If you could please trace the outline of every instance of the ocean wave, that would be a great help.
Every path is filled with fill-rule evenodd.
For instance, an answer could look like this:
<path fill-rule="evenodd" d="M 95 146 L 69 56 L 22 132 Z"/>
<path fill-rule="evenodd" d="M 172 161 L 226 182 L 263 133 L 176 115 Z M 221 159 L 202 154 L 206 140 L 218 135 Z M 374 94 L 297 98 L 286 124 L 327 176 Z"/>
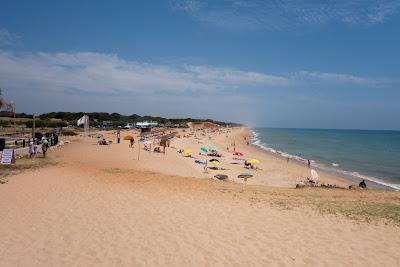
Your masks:
<path fill-rule="evenodd" d="M 340 164 L 334 163 L 330 164 L 333 166 L 327 166 L 324 164 L 311 160 L 317 168 L 323 171 L 340 174 L 345 177 L 351 180 L 357 179 L 358 180 L 364 179 L 383 186 L 389 187 L 398 191 L 400 190 L 400 184 L 396 184 L 385 182 L 378 178 L 361 174 L 357 172 L 353 171 L 349 171 L 343 170 L 338 168 Z M 293 155 L 289 153 L 277 150 L 269 147 L 259 139 L 259 135 L 260 134 L 253 130 L 251 132 L 251 144 L 256 146 L 264 150 L 281 156 L 286 158 L 293 159 L 303 162 L 307 162 L 307 160 L 299 156 Z"/>

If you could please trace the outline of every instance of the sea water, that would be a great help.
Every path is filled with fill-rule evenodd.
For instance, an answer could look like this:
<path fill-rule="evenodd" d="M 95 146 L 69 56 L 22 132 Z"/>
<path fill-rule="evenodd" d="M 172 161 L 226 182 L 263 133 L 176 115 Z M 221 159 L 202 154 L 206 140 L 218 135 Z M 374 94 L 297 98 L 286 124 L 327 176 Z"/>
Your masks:
<path fill-rule="evenodd" d="M 400 190 L 400 131 L 360 130 L 337 130 L 315 129 L 286 129 L 264 128 L 255 128 L 253 131 L 253 138 L 252 143 L 266 150 L 280 154 L 285 157 L 294 158 L 301 161 L 311 160 L 313 166 L 351 178 L 366 179 L 382 185 L 388 186 L 395 189 Z"/>

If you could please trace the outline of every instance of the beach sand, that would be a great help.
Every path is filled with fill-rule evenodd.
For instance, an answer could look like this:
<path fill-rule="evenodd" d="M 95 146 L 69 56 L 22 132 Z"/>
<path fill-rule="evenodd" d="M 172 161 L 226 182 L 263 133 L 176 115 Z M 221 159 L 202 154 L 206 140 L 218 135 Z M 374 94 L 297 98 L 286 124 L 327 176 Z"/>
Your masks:
<path fill-rule="evenodd" d="M 395 216 L 399 216 L 400 198 L 399 193 L 373 190 L 291 189 L 298 181 L 309 175 L 309 169 L 305 166 L 267 154 L 254 147 L 246 145 L 244 138 L 249 132 L 245 129 L 238 129 L 228 134 L 211 135 L 211 139 L 181 138 L 173 140 L 165 155 L 141 150 L 138 161 L 138 144 L 129 149 L 127 141 L 115 145 L 115 135 L 109 134 L 106 139 L 114 139 L 114 144 L 107 146 L 96 145 L 96 140 L 91 138 L 85 143 L 81 138 L 71 137 L 71 143 L 57 150 L 50 151 L 46 160 L 50 162 L 41 168 L 27 169 L 8 177 L 9 182 L 0 186 L 0 266 L 226 266 L 399 266 L 400 229 L 396 222 L 380 218 L 382 210 L 389 206 Z M 208 146 L 212 143 L 221 148 L 223 155 L 221 166 L 229 170 L 203 172 L 202 166 L 176 152 L 179 148 L 198 151 L 201 146 Z M 259 166 L 262 170 L 245 170 L 242 165 L 231 164 L 231 152 L 225 148 L 234 141 L 237 150 L 261 161 Z M 345 181 L 321 172 L 321 181 L 347 185 Z M 235 177 L 242 172 L 252 172 L 255 176 L 245 184 Z M 233 183 L 209 179 L 216 173 L 228 174 Z M 351 215 L 342 210 L 353 205 L 358 208 L 368 207 L 359 214 L 350 208 Z M 131 132 L 122 132 L 122 137 Z"/>

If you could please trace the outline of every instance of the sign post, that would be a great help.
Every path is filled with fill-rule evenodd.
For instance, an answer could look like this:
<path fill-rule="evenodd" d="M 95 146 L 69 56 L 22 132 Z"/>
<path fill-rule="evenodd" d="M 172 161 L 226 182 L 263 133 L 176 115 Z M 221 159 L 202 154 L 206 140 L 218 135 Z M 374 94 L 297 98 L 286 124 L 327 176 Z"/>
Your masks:
<path fill-rule="evenodd" d="M 2 165 L 7 165 L 14 164 L 15 162 L 15 155 L 14 149 L 4 149 L 2 155 L 0 163 Z"/>

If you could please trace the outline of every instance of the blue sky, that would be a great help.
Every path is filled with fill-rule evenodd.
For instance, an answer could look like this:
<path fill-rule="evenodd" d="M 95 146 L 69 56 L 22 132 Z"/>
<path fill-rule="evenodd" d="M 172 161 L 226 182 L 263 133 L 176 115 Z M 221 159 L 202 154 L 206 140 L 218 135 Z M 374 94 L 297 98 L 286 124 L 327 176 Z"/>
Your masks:
<path fill-rule="evenodd" d="M 100 111 L 159 115 L 170 117 L 185 117 L 208 118 L 241 122 L 252 126 L 377 129 L 400 129 L 400 0 L 340 1 L 247 1 L 241 0 L 207 1 L 187 0 L 153 1 L 3 1 L 1 3 L 0 30 L 0 83 L 5 99 L 16 101 L 18 111 L 41 113 L 51 111 Z"/>

